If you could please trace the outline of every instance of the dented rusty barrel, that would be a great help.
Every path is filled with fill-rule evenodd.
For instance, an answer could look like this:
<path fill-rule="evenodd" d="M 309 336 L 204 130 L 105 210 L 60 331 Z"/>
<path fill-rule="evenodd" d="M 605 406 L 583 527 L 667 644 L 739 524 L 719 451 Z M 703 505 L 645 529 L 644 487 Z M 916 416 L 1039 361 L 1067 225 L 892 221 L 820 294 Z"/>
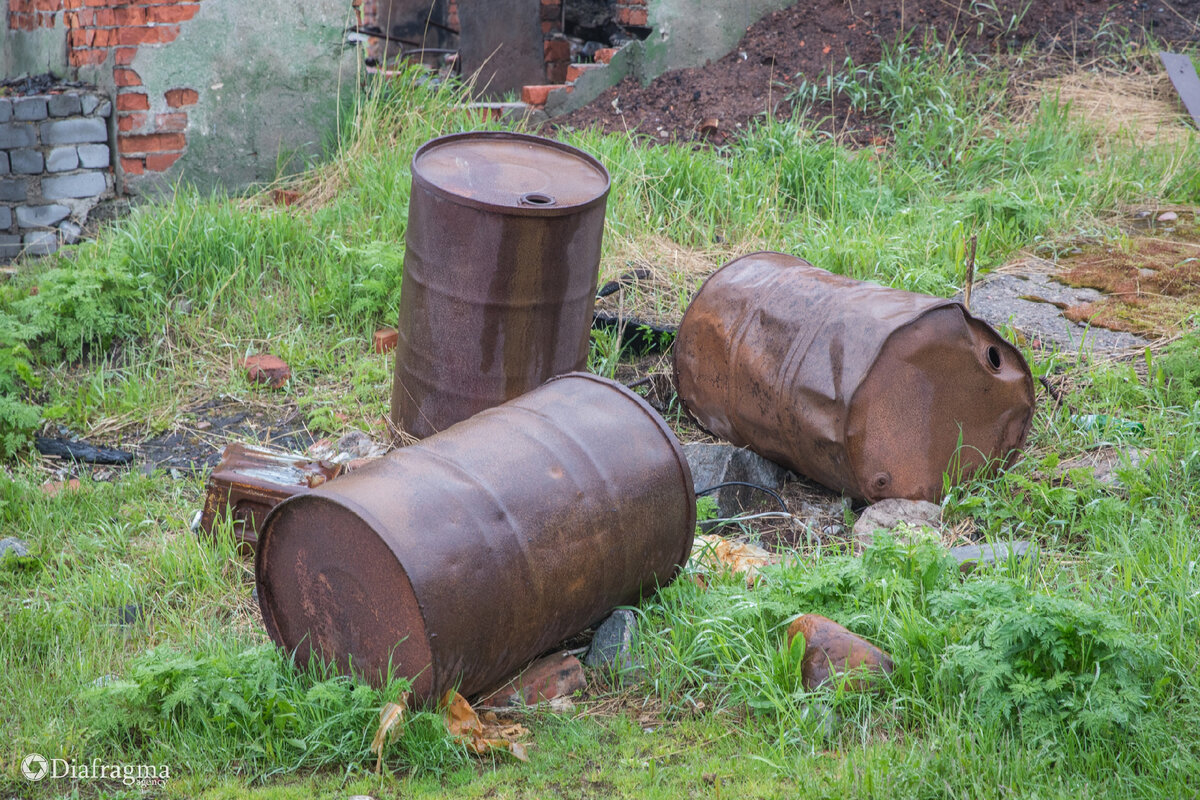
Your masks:
<path fill-rule="evenodd" d="M 259 544 L 255 576 L 264 623 L 273 640 L 305 661 L 314 655 L 377 682 L 391 663 L 394 675 L 411 677 L 416 697 L 431 700 L 456 684 L 465 696 L 493 688 L 531 659 L 604 617 L 614 606 L 633 603 L 671 580 L 688 557 L 696 523 L 692 478 L 679 443 L 664 422 L 641 398 L 615 382 L 580 372 L 555 379 L 537 389 L 277 506 L 267 519 Z"/>
<path fill-rule="evenodd" d="M 958 477 L 1009 463 L 1026 438 L 1035 405 L 1031 372 L 1019 351 L 954 301 L 897 290 L 832 274 L 791 255 L 761 251 L 730 262 L 707 279 L 683 316 L 675 345 L 676 384 L 687 409 L 708 430 L 852 497 L 872 501 L 889 497 L 937 501 L 943 496 L 943 473 Z"/>
<path fill-rule="evenodd" d="M 598 161 L 573 147 L 538 137 L 506 132 L 474 132 L 437 138 L 423 145 L 414 155 L 391 413 L 395 426 L 419 439 L 539 386 L 553 376 L 585 368 L 610 176 Z"/>

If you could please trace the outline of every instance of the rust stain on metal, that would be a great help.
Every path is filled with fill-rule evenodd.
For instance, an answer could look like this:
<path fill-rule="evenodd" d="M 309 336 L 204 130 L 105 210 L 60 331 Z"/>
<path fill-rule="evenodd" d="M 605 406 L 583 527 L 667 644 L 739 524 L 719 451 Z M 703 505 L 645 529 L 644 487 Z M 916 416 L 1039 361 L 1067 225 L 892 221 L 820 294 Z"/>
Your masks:
<path fill-rule="evenodd" d="M 873 501 L 891 497 L 938 501 L 943 493 L 943 473 L 962 477 L 1010 463 L 1024 443 L 1035 407 L 1031 373 L 1019 351 L 956 302 L 893 289 L 832 274 L 788 254 L 760 252 L 734 260 L 712 275 L 694 298 L 681 323 L 675 347 L 676 385 L 687 408 L 707 430 L 853 497 Z"/>
<path fill-rule="evenodd" d="M 210 477 L 199 529 L 212 538 L 215 534 L 215 527 L 227 509 L 232 517 L 234 534 L 243 555 L 253 555 L 261 527 L 271 509 L 284 499 L 307 491 L 339 475 L 343 469 L 341 465 L 308 459 L 300 455 L 262 449 L 236 443 L 226 446 L 221 460 Z"/>
<path fill-rule="evenodd" d="M 399 449 L 352 473 L 280 504 L 266 520 L 256 562 L 256 578 L 265 626 L 274 641 L 304 661 L 315 655 L 377 682 L 387 670 L 412 678 L 415 697 L 430 701 L 454 685 L 465 696 L 494 687 L 538 655 L 605 616 L 614 606 L 635 603 L 672 579 L 688 557 L 696 520 L 692 479 L 680 445 L 662 419 L 642 399 L 613 381 L 579 373 L 560 377 L 519 398 L 479 414 L 421 442 Z"/>
<path fill-rule="evenodd" d="M 539 386 L 549 378 L 585 367 L 609 181 L 605 168 L 589 155 L 563 144 L 533 136 L 503 132 L 478 132 L 441 137 L 424 144 L 414 155 L 391 417 L 397 428 L 420 439 Z"/>

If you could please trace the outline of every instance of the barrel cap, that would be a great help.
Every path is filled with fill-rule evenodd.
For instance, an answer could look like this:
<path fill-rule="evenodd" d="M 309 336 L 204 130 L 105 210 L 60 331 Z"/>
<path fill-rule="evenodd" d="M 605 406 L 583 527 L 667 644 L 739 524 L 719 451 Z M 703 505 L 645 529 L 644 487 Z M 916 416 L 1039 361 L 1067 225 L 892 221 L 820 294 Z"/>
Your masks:
<path fill-rule="evenodd" d="M 452 200 L 478 206 L 508 209 L 517 214 L 557 215 L 573 211 L 605 198 L 609 188 L 609 175 L 601 163 L 580 150 L 558 142 L 531 135 L 497 131 L 482 131 L 449 135 L 429 141 L 415 152 L 412 167 L 414 179 Z"/>

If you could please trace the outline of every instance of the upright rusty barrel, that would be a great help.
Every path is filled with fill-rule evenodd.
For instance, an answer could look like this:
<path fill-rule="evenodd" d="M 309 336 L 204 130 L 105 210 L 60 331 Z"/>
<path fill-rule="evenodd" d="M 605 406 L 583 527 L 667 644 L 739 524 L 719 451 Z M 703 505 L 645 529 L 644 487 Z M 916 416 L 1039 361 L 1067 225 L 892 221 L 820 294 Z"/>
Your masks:
<path fill-rule="evenodd" d="M 441 137 L 424 144 L 414 155 L 391 417 L 397 427 L 419 439 L 526 392 L 554 376 L 585 367 L 596 287 L 609 176 L 600 162 L 573 147 L 538 137 L 506 132 L 476 132 Z"/>
<path fill-rule="evenodd" d="M 260 540 L 255 572 L 261 609 L 270 637 L 306 662 L 313 654 L 377 681 L 391 663 L 395 675 L 411 677 L 417 698 L 431 699 L 457 684 L 465 696 L 494 687 L 526 662 L 606 615 L 614 606 L 633 603 L 671 580 L 688 557 L 696 523 L 692 478 L 679 444 L 662 419 L 640 398 L 617 383 L 578 372 L 551 381 L 544 386 L 277 506 L 267 519 Z"/>
<path fill-rule="evenodd" d="M 1025 441 L 1035 405 L 1031 373 L 1020 352 L 956 302 L 894 289 L 839 276 L 783 253 L 759 252 L 730 262 L 707 279 L 683 317 L 674 348 L 677 389 L 688 410 L 710 431 L 855 498 L 873 501 L 890 497 L 938 501 L 943 494 L 943 473 L 961 476 L 1009 462 Z"/>

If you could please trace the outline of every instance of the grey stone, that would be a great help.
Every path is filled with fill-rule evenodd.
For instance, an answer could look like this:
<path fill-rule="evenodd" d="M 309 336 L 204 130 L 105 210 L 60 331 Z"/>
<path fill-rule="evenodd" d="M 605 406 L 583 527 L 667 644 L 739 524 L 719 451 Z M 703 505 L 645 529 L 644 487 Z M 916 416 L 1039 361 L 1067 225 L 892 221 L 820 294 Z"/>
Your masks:
<path fill-rule="evenodd" d="M 82 106 L 80 98 L 78 94 L 70 93 L 53 95 L 49 98 L 48 105 L 48 110 L 51 117 L 63 117 L 67 116 L 78 115 L 82 113 Z"/>
<path fill-rule="evenodd" d="M 9 178 L 0 180 L 0 201 L 17 202 L 24 202 L 26 198 L 27 185 L 27 181 L 23 179 Z"/>
<path fill-rule="evenodd" d="M 21 237 L 17 235 L 10 235 L 0 234 L 0 259 L 10 260 L 15 258 L 21 254 Z"/>
<path fill-rule="evenodd" d="M 11 226 L 13 217 L 11 208 L 8 206 L 0 206 L 0 230 L 8 230 Z"/>
<path fill-rule="evenodd" d="M 1017 541 L 1009 543 L 1004 543 L 960 546 L 949 549 L 949 554 L 959 562 L 961 571 L 970 572 L 978 566 L 986 566 L 1006 561 L 1011 557 L 1019 557 L 1025 555 L 1030 547 L 1029 541 Z"/>
<path fill-rule="evenodd" d="M 871 544 L 876 531 L 893 532 L 902 525 L 917 529 L 928 529 L 939 533 L 941 529 L 941 508 L 931 502 L 890 498 L 878 502 L 864 509 L 854 526 L 853 533 L 856 548 L 860 549 Z"/>
<path fill-rule="evenodd" d="M 10 161 L 12 174 L 40 174 L 44 169 L 45 164 L 43 155 L 39 150 L 31 149 L 20 149 L 10 151 Z"/>
<path fill-rule="evenodd" d="M 1178 220 L 1178 214 L 1173 211 L 1168 211 L 1161 214 L 1157 217 L 1157 222 L 1173 222 Z"/>
<path fill-rule="evenodd" d="M 51 172 L 63 172 L 76 169 L 79 165 L 79 158 L 76 148 L 71 146 L 53 148 L 46 157 L 46 171 Z"/>
<path fill-rule="evenodd" d="M 746 449 L 724 444 L 691 443 L 684 446 L 684 453 L 693 475 L 694 489 L 698 491 L 723 483 L 734 481 L 750 483 L 774 490 L 781 489 L 787 475 L 787 470 Z M 757 502 L 764 500 L 771 501 L 770 496 L 746 486 L 730 486 L 709 494 L 716 499 L 721 517 L 730 517 L 742 512 Z"/>
<path fill-rule="evenodd" d="M 58 250 L 58 240 L 57 233 L 46 231 L 35 231 L 23 235 L 24 253 L 31 255 L 48 255 Z"/>
<path fill-rule="evenodd" d="M 10 121 L 12 117 L 12 100 L 5 98 L 0 98 L 0 123 L 5 123 Z"/>
<path fill-rule="evenodd" d="M 0 539 L 0 561 L 10 555 L 17 557 L 27 557 L 29 554 L 27 543 L 20 539 L 13 537 Z"/>
<path fill-rule="evenodd" d="M 8 149 L 24 147 L 31 147 L 37 145 L 37 139 L 34 126 L 20 123 L 0 124 L 0 149 Z"/>
<path fill-rule="evenodd" d="M 81 96 L 81 110 L 84 115 L 91 115 L 95 110 L 104 98 L 93 93 L 88 93 Z"/>
<path fill-rule="evenodd" d="M 60 233 L 60 238 L 64 244 L 73 244 L 79 241 L 83 228 L 70 220 L 66 220 L 59 224 L 58 228 Z"/>
<path fill-rule="evenodd" d="M 70 211 L 66 206 L 55 204 L 36 206 L 21 206 L 17 208 L 17 215 L 18 225 L 23 228 L 40 227 L 46 227 L 54 225 L 67 217 Z"/>
<path fill-rule="evenodd" d="M 1126 468 L 1133 469 L 1144 468 L 1143 464 L 1152 456 L 1151 451 L 1145 450 L 1130 446 L 1102 446 L 1058 463 L 1057 473 L 1060 478 L 1068 477 L 1070 470 L 1083 469 L 1090 470 L 1096 481 L 1104 485 L 1119 489 L 1125 488 L 1117 471 Z"/>
<path fill-rule="evenodd" d="M 13 115 L 16 120 L 23 121 L 39 121 L 47 118 L 47 100 L 43 97 L 15 98 L 13 105 Z"/>
<path fill-rule="evenodd" d="M 597 629 L 584 660 L 585 665 L 592 668 L 610 666 L 623 670 L 628 670 L 633 668 L 632 651 L 632 637 L 637 625 L 636 615 L 628 609 L 616 609 Z"/>
<path fill-rule="evenodd" d="M 107 187 L 105 176 L 98 172 L 87 172 L 42 179 L 42 196 L 47 199 L 78 198 L 93 197 L 103 194 Z"/>
<path fill-rule="evenodd" d="M 42 123 L 41 132 L 42 143 L 48 145 L 73 144 L 95 142 L 106 142 L 108 138 L 107 124 L 103 119 L 93 118 L 73 118 Z"/>
<path fill-rule="evenodd" d="M 77 149 L 80 166 L 86 168 L 105 168 L 110 166 L 110 151 L 108 145 L 104 144 L 85 144 L 79 146 Z"/>
<path fill-rule="evenodd" d="M 4 175 L 9 173 L 9 161 L 7 152 L 0 152 L 0 175 Z"/>
<path fill-rule="evenodd" d="M 107 100 L 103 100 L 94 111 L 94 116 L 107 118 L 111 115 L 112 107 L 111 101 Z"/>

